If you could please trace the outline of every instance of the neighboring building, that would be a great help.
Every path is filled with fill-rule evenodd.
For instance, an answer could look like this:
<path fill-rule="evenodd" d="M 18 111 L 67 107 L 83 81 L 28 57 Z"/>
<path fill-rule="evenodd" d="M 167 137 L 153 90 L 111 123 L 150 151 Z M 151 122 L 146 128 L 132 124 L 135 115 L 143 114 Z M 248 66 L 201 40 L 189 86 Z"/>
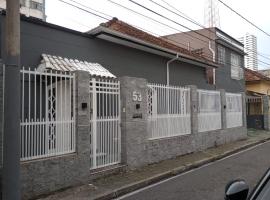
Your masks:
<path fill-rule="evenodd" d="M 249 69 L 245 69 L 245 75 L 246 89 L 246 93 L 249 95 L 255 95 L 259 96 L 266 95 L 270 95 L 270 78 L 256 71 L 251 70 Z"/>
<path fill-rule="evenodd" d="M 20 0 L 21 4 L 21 10 L 20 8 L 21 13 L 29 17 L 29 16 L 41 19 L 44 21 L 46 20 L 45 9 L 45 0 Z M 6 0 L 0 0 L 0 9 L 6 9 Z"/>
<path fill-rule="evenodd" d="M 251 70 L 246 68 L 245 70 L 246 92 L 246 101 L 247 123 L 247 127 L 249 128 L 264 129 L 269 129 L 269 121 L 268 123 L 269 115 L 269 108 L 270 82 L 270 78 L 261 74 L 256 71 Z"/>
<path fill-rule="evenodd" d="M 245 84 L 243 76 L 244 60 L 244 48 L 242 43 L 230 36 L 224 32 L 217 28 L 206 28 L 203 29 L 181 33 L 172 34 L 164 37 L 176 43 L 180 43 L 189 44 L 191 52 L 198 52 L 199 49 L 200 54 L 208 58 L 213 60 L 222 66 L 213 71 L 209 70 L 209 73 L 213 75 L 214 83 L 217 89 L 226 88 L 233 92 L 245 91 Z"/>
<path fill-rule="evenodd" d="M 239 41 L 244 44 L 245 52 L 248 54 L 245 57 L 245 67 L 249 69 L 257 71 L 258 70 L 258 66 L 257 49 L 257 40 L 256 36 L 252 35 L 248 33 L 243 37 L 239 38 Z"/>

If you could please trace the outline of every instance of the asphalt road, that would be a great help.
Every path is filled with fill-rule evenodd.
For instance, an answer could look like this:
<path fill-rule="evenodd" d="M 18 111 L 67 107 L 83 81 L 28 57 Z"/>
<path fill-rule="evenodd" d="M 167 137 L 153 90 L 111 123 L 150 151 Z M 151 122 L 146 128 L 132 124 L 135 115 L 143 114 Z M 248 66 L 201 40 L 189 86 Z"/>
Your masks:
<path fill-rule="evenodd" d="M 161 182 L 126 195 L 117 199 L 130 200 L 224 200 L 224 189 L 226 185 L 230 180 L 239 178 L 244 179 L 250 185 L 250 189 L 254 187 L 261 177 L 270 166 L 270 142 L 269 142 L 248 150 L 234 155 L 186 173 Z"/>

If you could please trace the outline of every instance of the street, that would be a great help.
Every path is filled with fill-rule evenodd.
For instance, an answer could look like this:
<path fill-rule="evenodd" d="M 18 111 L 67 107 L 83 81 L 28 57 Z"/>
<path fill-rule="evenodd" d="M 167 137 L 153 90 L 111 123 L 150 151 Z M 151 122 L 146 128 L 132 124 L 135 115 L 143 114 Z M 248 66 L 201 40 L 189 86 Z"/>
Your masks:
<path fill-rule="evenodd" d="M 245 179 L 251 188 L 253 188 L 264 173 L 270 166 L 270 161 L 269 157 L 270 151 L 270 143 L 268 142 L 254 148 L 244 151 L 221 160 L 202 167 L 167 180 L 161 182 L 118 198 L 124 200 L 140 200 L 138 199 L 157 200 L 169 199 L 172 200 L 203 200 L 201 199 L 210 200 L 220 200 L 224 199 L 224 190 L 227 183 L 233 179 Z"/>

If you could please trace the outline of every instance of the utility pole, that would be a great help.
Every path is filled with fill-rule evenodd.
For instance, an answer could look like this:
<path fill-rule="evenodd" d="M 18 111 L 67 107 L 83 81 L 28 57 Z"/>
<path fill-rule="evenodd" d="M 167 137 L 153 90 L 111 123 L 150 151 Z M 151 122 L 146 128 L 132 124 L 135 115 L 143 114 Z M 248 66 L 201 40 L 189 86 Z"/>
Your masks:
<path fill-rule="evenodd" d="M 4 79 L 5 83 L 4 110 L 4 139 L 3 143 L 4 148 L 3 159 L 3 180 L 2 184 L 3 192 L 3 200 L 21 200 L 20 183 L 20 109 L 21 105 L 20 98 L 20 0 L 7 0 L 6 16 L 5 25 L 5 53 L 4 57 L 5 69 Z"/>

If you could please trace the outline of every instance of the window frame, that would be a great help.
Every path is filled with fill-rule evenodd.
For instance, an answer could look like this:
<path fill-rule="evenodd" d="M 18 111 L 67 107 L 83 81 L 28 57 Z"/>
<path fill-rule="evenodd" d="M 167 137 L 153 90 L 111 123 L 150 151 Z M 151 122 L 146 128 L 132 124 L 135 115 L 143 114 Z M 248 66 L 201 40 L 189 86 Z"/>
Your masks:
<path fill-rule="evenodd" d="M 231 77 L 232 79 L 241 80 L 243 77 L 242 73 L 243 69 L 241 67 L 241 59 L 240 55 L 233 52 L 231 52 L 230 59 L 231 73 Z"/>
<path fill-rule="evenodd" d="M 30 2 L 30 8 L 36 10 L 43 11 L 43 4 L 32 0 Z"/>
<path fill-rule="evenodd" d="M 218 45 L 217 50 L 217 59 L 219 60 L 217 60 L 219 64 L 225 65 L 226 59 L 226 51 L 225 47 L 224 47 L 220 45 Z"/>

